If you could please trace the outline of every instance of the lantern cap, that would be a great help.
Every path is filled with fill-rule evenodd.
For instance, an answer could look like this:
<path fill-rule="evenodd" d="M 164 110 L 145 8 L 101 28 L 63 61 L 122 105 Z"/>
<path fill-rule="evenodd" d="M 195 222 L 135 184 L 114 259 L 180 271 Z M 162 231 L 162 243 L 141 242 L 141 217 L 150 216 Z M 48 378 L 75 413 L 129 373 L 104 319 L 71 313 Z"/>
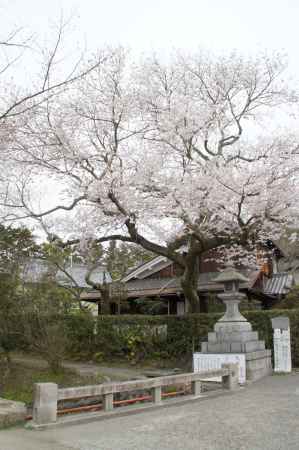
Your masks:
<path fill-rule="evenodd" d="M 223 270 L 213 281 L 216 283 L 222 283 L 220 284 L 236 281 L 243 282 L 247 282 L 250 280 L 236 270 L 231 266 Z"/>

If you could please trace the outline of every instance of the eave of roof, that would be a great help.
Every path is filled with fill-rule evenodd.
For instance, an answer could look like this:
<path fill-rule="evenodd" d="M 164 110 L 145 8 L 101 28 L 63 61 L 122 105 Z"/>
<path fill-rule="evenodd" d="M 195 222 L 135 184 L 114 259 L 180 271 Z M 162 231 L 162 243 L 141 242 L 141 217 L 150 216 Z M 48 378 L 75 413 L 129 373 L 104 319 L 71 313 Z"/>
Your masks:
<path fill-rule="evenodd" d="M 169 265 L 173 263 L 169 259 L 168 261 L 166 257 L 162 256 L 158 256 L 151 259 L 151 260 L 144 263 L 143 263 L 124 276 L 121 281 L 125 283 L 129 281 L 137 276 L 141 273 L 157 264 L 164 261 L 167 262 L 169 261 Z"/>
<path fill-rule="evenodd" d="M 280 295 L 287 294 L 292 286 L 293 285 L 295 284 L 293 275 L 291 273 L 285 272 L 281 272 L 279 273 L 273 274 L 271 278 L 268 279 L 265 285 L 264 290 L 263 292 L 268 295 Z"/>
<path fill-rule="evenodd" d="M 137 276 L 148 268 L 150 268 L 157 264 L 161 263 L 161 262 L 165 261 L 165 263 L 164 267 L 166 267 L 174 263 L 166 257 L 161 255 L 158 255 L 150 260 L 137 266 L 127 273 L 121 280 L 123 282 L 127 282 L 133 278 L 137 277 Z M 187 250 L 187 246 L 186 245 L 182 245 L 176 252 L 181 253 Z"/>
<path fill-rule="evenodd" d="M 126 283 L 128 294 L 128 298 L 134 298 L 137 296 L 147 296 L 175 294 L 179 294 L 183 292 L 181 285 L 181 279 L 174 277 L 172 278 L 152 278 L 137 280 L 133 280 Z M 201 292 L 213 291 L 218 292 L 223 290 L 223 285 L 213 281 L 220 272 L 209 272 L 200 274 L 198 284 L 198 290 Z M 247 289 L 251 287 L 251 282 L 250 280 L 241 284 L 241 288 Z"/>

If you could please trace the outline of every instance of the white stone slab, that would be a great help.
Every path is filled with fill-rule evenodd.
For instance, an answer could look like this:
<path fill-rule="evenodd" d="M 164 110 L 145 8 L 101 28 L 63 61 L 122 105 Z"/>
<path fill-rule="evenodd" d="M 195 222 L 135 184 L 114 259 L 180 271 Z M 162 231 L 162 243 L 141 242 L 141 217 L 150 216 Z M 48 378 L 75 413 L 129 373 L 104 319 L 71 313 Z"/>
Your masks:
<path fill-rule="evenodd" d="M 292 369 L 291 358 L 290 328 L 286 330 L 282 329 L 274 329 L 274 334 L 273 338 L 274 344 L 274 356 L 275 366 L 274 371 L 277 372 L 290 373 Z"/>
<path fill-rule="evenodd" d="M 239 383 L 243 385 L 246 381 L 246 361 L 244 353 L 211 354 L 197 352 L 193 354 L 193 371 L 197 373 L 208 370 L 216 369 L 220 369 L 222 364 L 229 363 L 239 363 Z M 221 377 L 216 377 L 212 378 L 207 379 L 213 381 L 221 381 Z"/>

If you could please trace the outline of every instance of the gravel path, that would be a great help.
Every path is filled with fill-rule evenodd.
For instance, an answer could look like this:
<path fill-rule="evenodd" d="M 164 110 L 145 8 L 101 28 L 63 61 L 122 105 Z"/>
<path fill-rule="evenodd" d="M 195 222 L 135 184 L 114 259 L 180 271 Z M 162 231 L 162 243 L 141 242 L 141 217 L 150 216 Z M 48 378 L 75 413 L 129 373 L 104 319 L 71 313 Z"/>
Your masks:
<path fill-rule="evenodd" d="M 269 377 L 231 395 L 221 396 L 202 401 L 198 401 L 179 406 L 173 406 L 149 412 L 97 422 L 43 431 L 35 431 L 20 429 L 5 430 L 0 432 L 0 450 L 193 450 L 299 450 L 299 373 L 289 375 Z"/>
<path fill-rule="evenodd" d="M 109 366 L 98 364 L 92 362 L 88 363 L 64 361 L 63 363 L 63 367 L 71 369 L 83 376 L 93 376 L 101 375 L 110 378 L 114 381 L 123 381 L 132 379 L 137 378 L 142 378 L 142 371 L 145 369 L 139 369 L 127 367 L 117 366 Z M 47 363 L 40 359 L 34 357 L 30 357 L 17 355 L 13 357 L 13 361 L 18 362 L 31 367 L 42 368 L 47 367 Z"/>

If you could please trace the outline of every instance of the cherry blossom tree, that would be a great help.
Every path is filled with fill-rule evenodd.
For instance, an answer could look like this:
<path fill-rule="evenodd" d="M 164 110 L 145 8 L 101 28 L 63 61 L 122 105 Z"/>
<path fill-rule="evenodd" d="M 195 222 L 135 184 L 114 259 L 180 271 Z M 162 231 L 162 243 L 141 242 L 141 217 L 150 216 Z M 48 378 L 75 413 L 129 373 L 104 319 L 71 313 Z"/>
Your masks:
<path fill-rule="evenodd" d="M 2 201 L 3 208 L 12 208 L 16 217 L 30 217 L 49 225 L 46 218 L 51 217 L 54 225 L 63 220 L 67 244 L 118 240 L 137 244 L 145 249 L 168 258 L 183 267 L 182 288 L 194 312 L 200 307 L 197 289 L 200 257 L 206 252 L 219 247 L 228 250 L 227 258 L 238 253 L 242 257 L 253 246 L 267 239 L 275 239 L 285 226 L 298 227 L 298 140 L 295 134 L 279 132 L 273 126 L 279 114 L 297 104 L 297 96 L 284 80 L 286 63 L 280 55 L 262 55 L 247 59 L 236 53 L 218 57 L 201 52 L 190 55 L 177 52 L 165 62 L 153 54 L 136 63 L 124 49 L 105 48 L 97 57 L 101 64 L 74 83 L 57 98 L 49 98 L 39 106 L 38 114 L 29 112 L 12 145 L 7 150 L 9 160 L 14 162 L 19 179 L 12 190 L 7 189 Z M 50 178 L 62 187 L 57 203 L 49 208 L 44 204 L 38 209 L 36 199 L 36 180 Z M 26 175 L 25 183 L 19 176 L 19 172 Z"/>

